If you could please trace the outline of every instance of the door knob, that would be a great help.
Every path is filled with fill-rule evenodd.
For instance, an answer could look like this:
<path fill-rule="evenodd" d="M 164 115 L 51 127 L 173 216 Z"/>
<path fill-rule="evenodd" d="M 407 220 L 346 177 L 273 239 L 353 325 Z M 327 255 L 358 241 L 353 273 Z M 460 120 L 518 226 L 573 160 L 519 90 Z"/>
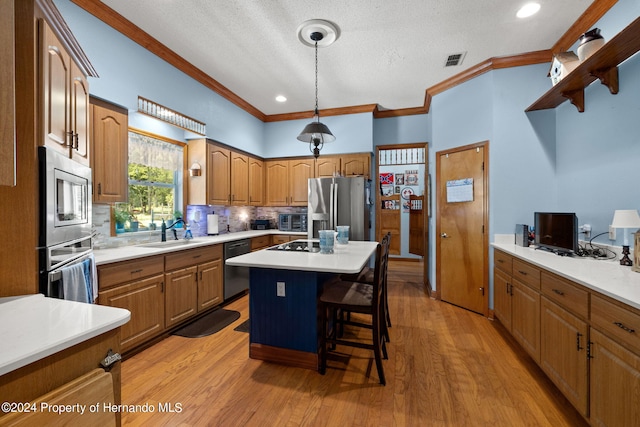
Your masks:
<path fill-rule="evenodd" d="M 444 238 L 448 238 L 449 236 L 445 233 L 441 233 L 441 237 Z"/>

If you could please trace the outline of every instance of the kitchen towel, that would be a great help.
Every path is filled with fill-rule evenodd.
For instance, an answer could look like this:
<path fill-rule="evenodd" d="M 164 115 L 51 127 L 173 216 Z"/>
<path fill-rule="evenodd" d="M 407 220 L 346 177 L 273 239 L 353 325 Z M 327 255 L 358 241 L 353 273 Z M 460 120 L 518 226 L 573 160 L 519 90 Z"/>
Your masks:
<path fill-rule="evenodd" d="M 62 281 L 63 299 L 68 300 L 88 303 L 89 299 L 84 271 L 84 266 L 82 262 L 71 266 L 64 267 L 61 269 Z"/>

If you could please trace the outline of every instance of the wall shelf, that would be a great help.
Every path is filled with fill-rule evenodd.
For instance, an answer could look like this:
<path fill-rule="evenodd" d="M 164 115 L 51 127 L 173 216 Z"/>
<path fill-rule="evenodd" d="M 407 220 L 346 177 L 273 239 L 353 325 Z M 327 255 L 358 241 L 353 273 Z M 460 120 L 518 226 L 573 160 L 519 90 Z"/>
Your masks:
<path fill-rule="evenodd" d="M 628 26 L 606 43 L 597 51 L 583 62 L 524 111 L 525 112 L 555 108 L 567 100 L 577 107 L 579 112 L 584 112 L 584 89 L 597 79 L 604 85 L 608 87 L 611 94 L 618 94 L 618 65 L 636 53 L 640 50 L 640 18 L 637 18 Z"/>

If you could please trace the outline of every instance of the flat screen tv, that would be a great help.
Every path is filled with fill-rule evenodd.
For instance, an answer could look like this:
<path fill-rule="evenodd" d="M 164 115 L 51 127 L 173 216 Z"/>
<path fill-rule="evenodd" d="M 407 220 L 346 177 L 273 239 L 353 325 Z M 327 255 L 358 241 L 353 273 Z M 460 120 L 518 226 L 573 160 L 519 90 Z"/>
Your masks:
<path fill-rule="evenodd" d="M 578 252 L 578 220 L 575 213 L 534 212 L 535 234 L 535 243 L 539 248 L 551 251 L 560 255 L 572 255 Z"/>

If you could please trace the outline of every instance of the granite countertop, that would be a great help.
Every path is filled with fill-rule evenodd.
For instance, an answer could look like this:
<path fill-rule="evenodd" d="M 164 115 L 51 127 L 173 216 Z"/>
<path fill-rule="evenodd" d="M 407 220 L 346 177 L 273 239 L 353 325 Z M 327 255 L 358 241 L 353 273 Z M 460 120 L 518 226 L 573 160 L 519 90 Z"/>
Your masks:
<path fill-rule="evenodd" d="M 237 266 L 267 268 L 303 271 L 326 272 L 345 274 L 352 274 L 357 273 L 366 265 L 377 246 L 377 242 L 359 241 L 349 241 L 347 245 L 334 244 L 334 254 L 322 254 L 318 252 L 294 251 L 282 251 L 265 249 L 227 259 L 225 264 Z"/>
<path fill-rule="evenodd" d="M 128 322 L 130 318 L 130 311 L 123 309 L 45 297 L 41 294 L 0 298 L 0 340 L 3 344 L 0 354 L 0 376 L 116 328 Z"/>
<path fill-rule="evenodd" d="M 232 241 L 275 234 L 297 235 L 302 238 L 307 236 L 307 232 L 287 232 L 276 230 L 252 230 L 246 231 L 227 233 L 214 236 L 205 236 L 187 240 L 182 239 L 178 240 L 169 240 L 165 242 L 156 241 L 135 245 L 112 248 L 94 250 L 96 265 L 100 265 L 123 261 L 149 256 L 173 252 Z"/>
<path fill-rule="evenodd" d="M 522 247 L 514 244 L 498 243 L 492 243 L 493 247 L 577 283 L 640 310 L 640 273 L 632 271 L 630 267 L 620 265 L 618 260 L 600 260 L 588 258 L 559 256 L 553 253 L 528 247 Z"/>

